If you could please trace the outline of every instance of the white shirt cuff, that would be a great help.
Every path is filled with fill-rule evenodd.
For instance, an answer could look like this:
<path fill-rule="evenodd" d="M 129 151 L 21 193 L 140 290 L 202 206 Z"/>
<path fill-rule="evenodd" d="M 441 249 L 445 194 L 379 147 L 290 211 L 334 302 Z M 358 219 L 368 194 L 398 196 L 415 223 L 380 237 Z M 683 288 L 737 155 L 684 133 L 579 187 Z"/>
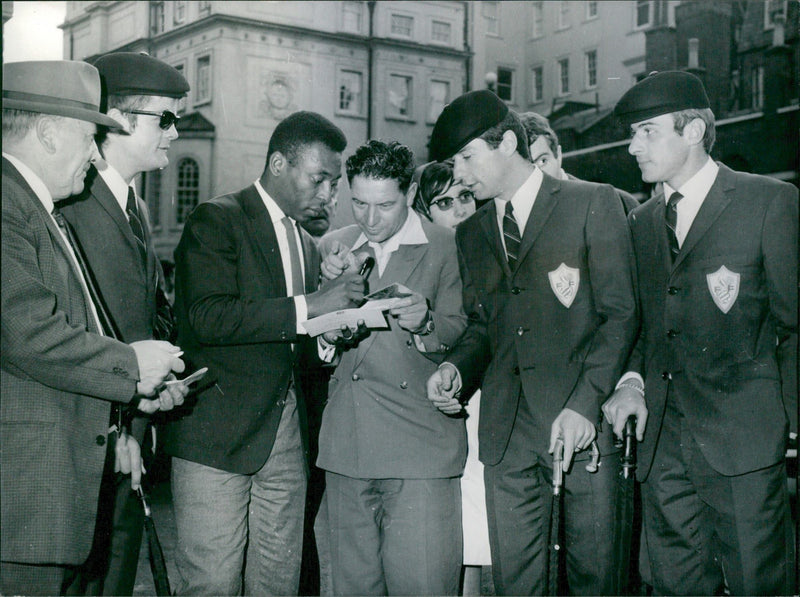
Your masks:
<path fill-rule="evenodd" d="M 633 371 L 629 371 L 624 373 L 615 388 L 615 390 L 619 388 L 623 383 L 630 380 L 634 380 L 639 382 L 644 389 L 644 381 L 642 377 L 639 373 Z"/>
<path fill-rule="evenodd" d="M 296 326 L 297 334 L 300 335 L 306 334 L 305 328 L 303 327 L 302 322 L 304 322 L 308 319 L 308 315 L 306 299 L 304 295 L 293 296 L 295 304 L 296 312 Z"/>

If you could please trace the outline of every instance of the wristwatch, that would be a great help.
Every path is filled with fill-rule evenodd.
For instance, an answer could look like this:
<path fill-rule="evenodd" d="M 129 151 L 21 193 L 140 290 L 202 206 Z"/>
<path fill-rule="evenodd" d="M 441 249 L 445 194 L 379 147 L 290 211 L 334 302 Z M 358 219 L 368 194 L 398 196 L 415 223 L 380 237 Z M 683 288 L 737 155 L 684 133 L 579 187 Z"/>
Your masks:
<path fill-rule="evenodd" d="M 422 336 L 430 334 L 435 330 L 435 324 L 430 310 L 428 310 L 425 318 L 419 328 L 414 333 L 415 335 Z"/>

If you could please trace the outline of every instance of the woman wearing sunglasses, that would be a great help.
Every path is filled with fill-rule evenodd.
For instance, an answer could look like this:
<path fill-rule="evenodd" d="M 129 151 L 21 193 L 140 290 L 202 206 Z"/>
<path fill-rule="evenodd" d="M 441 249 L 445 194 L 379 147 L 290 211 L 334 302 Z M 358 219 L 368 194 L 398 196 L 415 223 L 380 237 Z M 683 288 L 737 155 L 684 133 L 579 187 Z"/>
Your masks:
<path fill-rule="evenodd" d="M 467 416 L 466 422 L 468 443 L 468 455 L 461 483 L 462 497 L 462 516 L 464 549 L 462 595 L 481 595 L 481 567 L 491 565 L 483 474 L 483 466 L 478 459 L 478 420 L 480 404 L 479 390 L 469 400 L 466 406 Z M 454 183 L 452 161 L 442 162 L 432 162 L 423 168 L 413 206 L 416 211 L 438 225 L 453 228 L 476 211 L 476 201 L 471 191 L 463 185 Z"/>

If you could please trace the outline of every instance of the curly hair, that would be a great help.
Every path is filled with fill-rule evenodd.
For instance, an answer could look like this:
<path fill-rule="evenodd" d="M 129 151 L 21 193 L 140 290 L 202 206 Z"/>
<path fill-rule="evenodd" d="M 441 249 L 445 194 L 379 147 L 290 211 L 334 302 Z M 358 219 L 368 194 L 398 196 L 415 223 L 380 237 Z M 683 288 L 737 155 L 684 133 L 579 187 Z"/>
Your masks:
<path fill-rule="evenodd" d="M 396 180 L 400 190 L 404 193 L 408 190 L 411 183 L 414 171 L 414 157 L 412 152 L 407 146 L 395 141 L 387 143 L 377 140 L 371 140 L 356 149 L 355 153 L 346 160 L 346 170 L 348 183 L 352 184 L 353 177 L 360 176 L 379 180 L 386 179 Z"/>
<path fill-rule="evenodd" d="M 544 136 L 550 149 L 554 156 L 557 156 L 558 152 L 559 141 L 557 135 L 550 126 L 548 119 L 535 112 L 526 112 L 519 115 L 526 132 L 528 140 L 528 145 L 533 144 L 540 136 Z"/>

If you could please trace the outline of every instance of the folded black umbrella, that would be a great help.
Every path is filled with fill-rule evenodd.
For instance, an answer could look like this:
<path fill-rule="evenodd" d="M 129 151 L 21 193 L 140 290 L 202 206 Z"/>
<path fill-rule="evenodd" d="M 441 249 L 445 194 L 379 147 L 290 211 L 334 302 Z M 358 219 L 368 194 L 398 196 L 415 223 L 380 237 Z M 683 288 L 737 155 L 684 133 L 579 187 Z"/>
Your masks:
<path fill-rule="evenodd" d="M 633 588 L 636 583 L 636 573 L 631 561 L 631 546 L 633 541 L 635 493 L 635 471 L 637 463 L 636 450 L 637 446 L 636 433 L 636 417 L 632 415 L 626 421 L 623 434 L 620 475 L 621 479 L 619 494 L 616 501 L 616 512 L 615 523 L 618 527 L 616 551 L 619 570 L 618 587 L 621 595 L 637 594 Z"/>
<path fill-rule="evenodd" d="M 562 465 L 563 459 L 563 440 L 557 439 L 553 455 L 552 500 L 548 541 L 547 590 L 547 595 L 556 595 L 563 594 L 563 590 L 560 585 L 561 571 L 561 563 L 564 556 L 562 548 L 562 532 L 561 517 L 563 477 Z"/>
<path fill-rule="evenodd" d="M 171 592 L 164 555 L 157 535 L 154 522 L 152 517 L 152 513 L 143 491 L 140 486 L 137 492 L 143 506 L 145 517 L 144 521 L 148 547 L 150 568 L 153 575 L 155 590 L 157 596 L 170 596 Z"/>

